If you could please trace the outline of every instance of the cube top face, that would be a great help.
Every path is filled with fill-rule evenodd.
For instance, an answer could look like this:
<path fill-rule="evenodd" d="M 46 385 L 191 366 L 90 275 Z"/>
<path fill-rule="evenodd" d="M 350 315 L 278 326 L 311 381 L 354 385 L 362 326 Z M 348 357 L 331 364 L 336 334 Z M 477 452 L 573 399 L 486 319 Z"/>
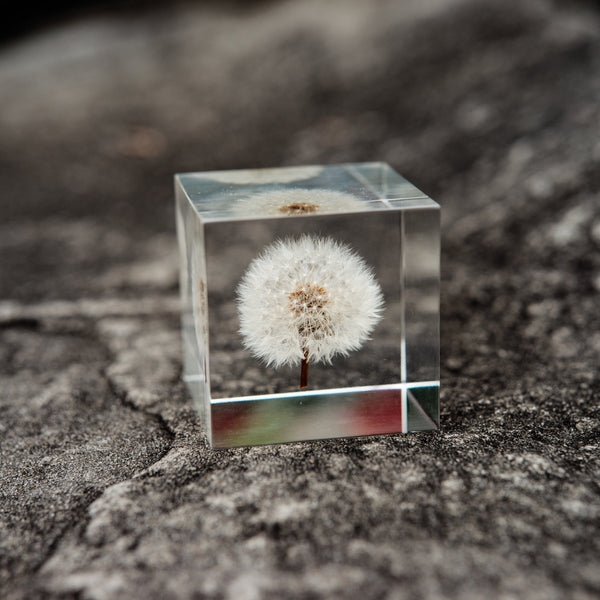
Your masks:
<path fill-rule="evenodd" d="M 181 174 L 176 176 L 177 227 L 181 258 L 182 331 L 184 340 L 185 376 L 213 447 L 221 447 L 433 429 L 439 424 L 439 206 L 384 163 L 355 164 Z"/>
<path fill-rule="evenodd" d="M 180 174 L 175 177 L 199 215 L 205 221 L 276 218 L 352 212 L 396 210 L 400 208 L 421 207 L 439 207 L 421 191 L 393 170 L 385 163 L 370 163 L 318 166 L 286 167 L 265 169 L 220 171 Z"/>

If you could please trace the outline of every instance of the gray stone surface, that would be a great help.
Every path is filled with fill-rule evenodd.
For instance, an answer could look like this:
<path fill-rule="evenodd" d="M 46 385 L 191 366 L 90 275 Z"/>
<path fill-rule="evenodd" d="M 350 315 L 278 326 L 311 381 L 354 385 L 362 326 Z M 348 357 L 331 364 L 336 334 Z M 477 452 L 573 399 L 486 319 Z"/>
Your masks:
<path fill-rule="evenodd" d="M 600 19 L 592 3 L 463 1 L 269 3 L 235 11 L 212 4 L 161 9 L 135 19 L 122 15 L 74 21 L 0 50 L 0 258 L 0 443 L 0 588 L 4 599 L 259 598 L 588 599 L 600 595 L 599 379 L 600 337 L 600 136 Z M 176 266 L 171 180 L 175 171 L 384 159 L 441 203 L 444 210 L 442 316 L 442 429 L 436 433 L 212 451 L 207 448 L 180 376 Z"/>

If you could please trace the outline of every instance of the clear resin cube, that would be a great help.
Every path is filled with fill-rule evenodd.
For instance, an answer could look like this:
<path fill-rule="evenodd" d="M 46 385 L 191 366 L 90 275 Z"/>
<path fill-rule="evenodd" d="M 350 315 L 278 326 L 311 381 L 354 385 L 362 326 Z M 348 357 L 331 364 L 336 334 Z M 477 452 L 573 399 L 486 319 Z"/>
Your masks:
<path fill-rule="evenodd" d="M 437 429 L 439 421 L 439 282 L 440 206 L 382 162 L 352 164 L 188 173 L 175 176 L 177 227 L 181 258 L 182 329 L 184 352 L 184 377 L 199 411 L 205 432 L 213 448 L 339 437 L 396 433 Z"/>

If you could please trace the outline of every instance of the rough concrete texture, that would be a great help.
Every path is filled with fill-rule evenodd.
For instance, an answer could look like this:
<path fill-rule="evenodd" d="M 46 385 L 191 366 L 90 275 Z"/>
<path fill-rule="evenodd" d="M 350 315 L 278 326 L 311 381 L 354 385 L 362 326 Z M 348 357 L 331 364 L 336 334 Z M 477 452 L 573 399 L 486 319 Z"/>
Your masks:
<path fill-rule="evenodd" d="M 588 599 L 600 595 L 600 410 L 600 201 L 600 15 L 592 3 L 492 1 L 320 2 L 308 0 L 236 7 L 180 4 L 132 18 L 122 14 L 74 21 L 0 50 L 1 301 L 0 306 L 0 430 L 2 450 L 0 516 L 0 587 L 3 598 L 159 599 L 357 598 L 366 599 Z M 181 377 L 171 175 L 176 171 L 385 159 L 444 206 L 442 313 L 442 427 L 440 432 L 217 451 L 207 448 Z"/>

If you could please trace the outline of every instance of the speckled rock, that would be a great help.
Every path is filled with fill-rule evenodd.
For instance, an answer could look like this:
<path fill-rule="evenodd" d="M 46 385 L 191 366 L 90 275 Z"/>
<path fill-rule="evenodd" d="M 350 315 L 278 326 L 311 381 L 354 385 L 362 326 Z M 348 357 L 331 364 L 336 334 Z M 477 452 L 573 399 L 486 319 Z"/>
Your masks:
<path fill-rule="evenodd" d="M 77 20 L 0 48 L 0 216 L 0 596 L 7 599 L 299 599 L 592 599 L 600 595 L 600 309 L 600 106 L 600 14 L 592 3 L 447 1 L 309 2 L 229 7 L 214 3 L 158 8 L 133 18 L 121 13 Z M 443 205 L 442 366 L 442 426 L 439 432 L 210 451 L 182 382 L 171 174 L 178 171 L 385 159 Z"/>

